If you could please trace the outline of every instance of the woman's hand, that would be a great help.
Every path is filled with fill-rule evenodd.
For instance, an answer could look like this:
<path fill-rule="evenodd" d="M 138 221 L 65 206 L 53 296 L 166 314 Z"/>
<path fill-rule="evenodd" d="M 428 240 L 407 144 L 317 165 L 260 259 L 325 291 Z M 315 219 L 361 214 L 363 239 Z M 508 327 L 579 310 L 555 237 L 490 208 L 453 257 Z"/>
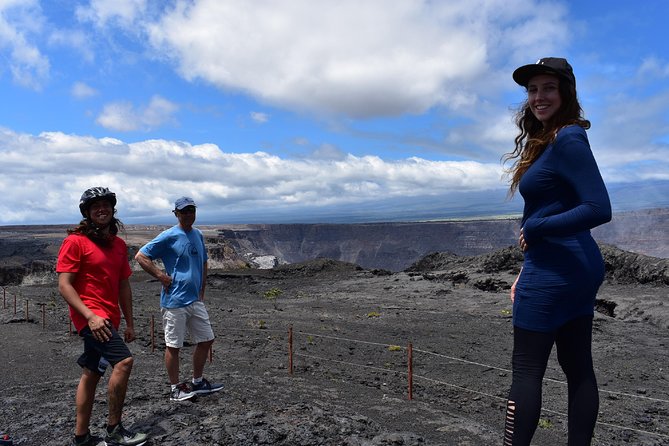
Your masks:
<path fill-rule="evenodd" d="M 519 237 L 518 242 L 518 244 L 520 248 L 523 252 L 527 251 L 527 244 L 524 237 L 524 232 L 523 228 L 521 228 Z"/>

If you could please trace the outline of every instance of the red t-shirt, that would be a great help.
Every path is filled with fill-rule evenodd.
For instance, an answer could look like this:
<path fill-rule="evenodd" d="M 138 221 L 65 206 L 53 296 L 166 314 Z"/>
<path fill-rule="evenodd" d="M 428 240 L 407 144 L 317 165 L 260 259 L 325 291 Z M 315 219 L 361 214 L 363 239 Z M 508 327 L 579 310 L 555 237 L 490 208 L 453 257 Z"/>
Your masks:
<path fill-rule="evenodd" d="M 128 260 L 126 243 L 114 235 L 111 246 L 105 247 L 98 246 L 86 236 L 79 234 L 71 234 L 63 241 L 58 256 L 56 272 L 61 273 L 76 273 L 73 285 L 85 305 L 95 314 L 111 321 L 116 330 L 120 324 L 121 314 L 119 304 L 119 296 L 120 282 L 132 275 Z M 70 306 L 70 316 L 78 332 L 87 326 L 87 320 Z"/>

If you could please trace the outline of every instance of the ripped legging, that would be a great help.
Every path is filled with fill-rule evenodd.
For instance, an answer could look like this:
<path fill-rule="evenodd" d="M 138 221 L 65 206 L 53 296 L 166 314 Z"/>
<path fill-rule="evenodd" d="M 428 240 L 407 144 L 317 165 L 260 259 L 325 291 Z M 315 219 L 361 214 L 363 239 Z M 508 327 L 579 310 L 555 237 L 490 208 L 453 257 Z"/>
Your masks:
<path fill-rule="evenodd" d="M 558 361 L 567 377 L 568 385 L 568 446 L 590 445 L 599 407 L 599 399 L 597 385 L 592 363 L 591 347 L 592 333 L 592 315 L 570 321 L 555 331 L 547 333 L 531 331 L 514 327 L 513 377 L 507 407 L 503 446 L 525 446 L 530 444 L 540 418 L 542 381 L 553 344 L 557 346 Z"/>

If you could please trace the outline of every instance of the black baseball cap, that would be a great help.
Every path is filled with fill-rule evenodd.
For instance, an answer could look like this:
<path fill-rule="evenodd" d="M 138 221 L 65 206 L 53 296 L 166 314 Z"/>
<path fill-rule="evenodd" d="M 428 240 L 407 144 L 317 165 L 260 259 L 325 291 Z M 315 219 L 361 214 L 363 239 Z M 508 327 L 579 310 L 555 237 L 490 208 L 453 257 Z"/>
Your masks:
<path fill-rule="evenodd" d="M 575 89 L 576 82 L 571 65 L 563 58 L 547 57 L 539 60 L 534 64 L 525 65 L 518 68 L 513 72 L 513 78 L 515 82 L 524 87 L 527 87 L 530 79 L 535 76 L 541 74 L 552 74 L 567 80 Z"/>

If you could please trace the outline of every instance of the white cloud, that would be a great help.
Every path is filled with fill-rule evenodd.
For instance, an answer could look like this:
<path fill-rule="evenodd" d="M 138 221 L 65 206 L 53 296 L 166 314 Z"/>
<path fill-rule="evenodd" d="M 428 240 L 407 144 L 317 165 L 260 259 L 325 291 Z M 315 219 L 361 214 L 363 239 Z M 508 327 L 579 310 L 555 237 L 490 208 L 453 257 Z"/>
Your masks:
<path fill-rule="evenodd" d="M 69 29 L 58 29 L 51 31 L 48 40 L 49 44 L 53 46 L 57 46 L 74 49 L 86 62 L 91 63 L 95 61 L 95 52 L 91 40 L 91 36 L 79 30 Z"/>
<path fill-rule="evenodd" d="M 37 1 L 29 0 L 30 1 L 10 0 L 0 2 L 0 55 L 8 61 L 8 67 L 14 82 L 19 85 L 36 90 L 40 90 L 48 79 L 50 70 L 49 58 L 44 55 L 33 41 L 41 31 L 43 17 Z"/>
<path fill-rule="evenodd" d="M 474 104 L 485 80 L 494 76 L 489 67 L 490 59 L 504 60 L 508 56 L 516 57 L 522 47 L 553 48 L 569 37 L 564 21 L 564 7 L 543 2 L 538 7 L 542 14 L 533 14 L 534 6 L 517 0 L 511 6 L 501 0 L 455 1 L 444 2 L 412 1 L 389 2 L 384 0 L 322 2 L 307 0 L 252 2 L 239 2 L 220 0 L 193 1 L 179 1 L 156 22 L 145 24 L 156 53 L 172 59 L 181 75 L 189 80 L 202 79 L 224 89 L 245 91 L 263 101 L 292 109 L 341 114 L 356 117 L 384 116 L 423 112 L 433 106 L 464 107 Z M 502 43 L 498 40 L 517 32 L 518 39 Z"/>
<path fill-rule="evenodd" d="M 139 128 L 139 121 L 131 103 L 126 101 L 127 102 L 117 102 L 105 105 L 101 113 L 96 120 L 96 122 L 107 129 L 119 131 L 133 131 Z"/>
<path fill-rule="evenodd" d="M 78 99 L 83 99 L 97 95 L 99 93 L 95 89 L 83 82 L 76 82 L 72 85 L 71 92 L 74 97 Z"/>
<path fill-rule="evenodd" d="M 140 117 L 141 118 L 141 122 L 150 128 L 155 128 L 167 123 L 174 122 L 173 116 L 179 109 L 178 105 L 160 96 L 156 95 L 151 98 L 150 103 L 143 110 Z"/>
<path fill-rule="evenodd" d="M 175 122 L 174 114 L 178 111 L 179 107 L 175 104 L 166 99 L 157 95 L 152 97 L 148 105 L 142 108 L 135 108 L 131 102 L 123 101 L 108 104 L 104 107 L 101 113 L 96 120 L 98 124 L 108 129 L 125 132 L 139 130 L 148 130 L 157 128 L 161 126 Z"/>
<path fill-rule="evenodd" d="M 129 26 L 146 10 L 147 0 L 91 0 L 89 6 L 77 6 L 76 10 L 76 14 L 79 20 L 93 22 L 96 26 L 103 27 L 107 25 L 111 22 L 117 22 L 122 25 Z"/>
<path fill-rule="evenodd" d="M 17 223 L 28 219 L 53 222 L 72 221 L 76 216 L 76 201 L 83 190 L 94 185 L 107 185 L 119 195 L 125 218 L 168 215 L 174 197 L 187 193 L 210 209 L 241 210 L 251 212 L 283 206 L 314 206 L 353 203 L 381 198 L 386 199 L 436 195 L 456 191 L 476 191 L 505 187 L 500 181 L 501 171 L 499 164 L 435 161 L 413 158 L 396 161 L 385 161 L 375 156 L 342 156 L 335 159 L 312 159 L 290 160 L 262 152 L 250 153 L 225 153 L 212 144 L 198 145 L 162 140 L 150 140 L 130 144 L 114 139 L 99 139 L 53 132 L 35 136 L 0 130 L 0 161 L 3 166 L 3 178 L 0 182 L 0 194 L 7 198 L 0 204 L 0 224 Z M 12 216 L 11 209 L 27 209 L 25 214 Z M 49 200 L 44 201 L 44 191 L 52 191 Z M 40 215 L 31 214 L 30 208 L 39 210 Z"/>
<path fill-rule="evenodd" d="M 664 84 L 657 81 L 665 68 L 659 60 L 644 59 L 635 72 L 640 76 L 624 78 L 618 77 L 614 80 L 589 87 L 602 98 L 596 103 L 596 114 L 592 121 L 592 127 L 588 132 L 592 148 L 605 178 L 616 182 L 620 181 L 666 179 L 669 171 L 669 123 L 666 118 L 669 114 L 669 92 Z M 646 81 L 640 83 L 639 78 Z"/>

